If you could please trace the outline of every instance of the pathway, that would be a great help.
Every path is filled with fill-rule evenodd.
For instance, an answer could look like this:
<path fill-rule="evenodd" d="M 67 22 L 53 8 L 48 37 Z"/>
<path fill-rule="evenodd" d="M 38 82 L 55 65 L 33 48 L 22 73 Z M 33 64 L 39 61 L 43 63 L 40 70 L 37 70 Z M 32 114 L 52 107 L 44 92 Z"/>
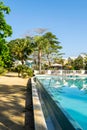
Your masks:
<path fill-rule="evenodd" d="M 19 78 L 16 73 L 9 73 L 4 76 L 0 76 L 0 130 L 25 130 L 24 123 L 25 125 L 25 115 L 24 111 L 25 105 L 25 99 L 26 97 L 25 98 L 26 93 L 25 95 L 25 90 L 27 85 L 28 79 Z"/>

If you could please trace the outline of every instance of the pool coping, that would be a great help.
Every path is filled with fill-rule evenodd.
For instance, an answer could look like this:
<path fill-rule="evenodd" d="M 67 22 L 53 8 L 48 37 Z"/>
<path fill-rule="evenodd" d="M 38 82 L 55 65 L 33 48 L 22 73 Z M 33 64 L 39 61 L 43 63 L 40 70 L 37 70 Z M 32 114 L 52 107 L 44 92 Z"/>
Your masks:
<path fill-rule="evenodd" d="M 35 130 L 48 130 L 45 120 L 45 119 L 42 109 L 41 104 L 39 98 L 38 91 L 37 93 L 36 85 L 34 81 L 34 77 L 31 78 L 32 92 L 32 96 L 33 108 L 34 116 L 34 120 Z"/>

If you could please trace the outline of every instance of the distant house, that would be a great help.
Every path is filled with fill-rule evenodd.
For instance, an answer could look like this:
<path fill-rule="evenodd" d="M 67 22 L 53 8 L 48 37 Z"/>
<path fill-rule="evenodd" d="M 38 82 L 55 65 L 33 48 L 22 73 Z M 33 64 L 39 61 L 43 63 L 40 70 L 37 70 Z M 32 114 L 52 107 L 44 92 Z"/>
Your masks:
<path fill-rule="evenodd" d="M 31 69 L 34 63 L 32 60 L 27 60 L 23 62 L 25 63 L 24 64 L 30 67 Z M 14 64 L 15 67 L 19 65 L 23 65 L 22 64 L 20 60 L 16 60 L 15 59 Z"/>
<path fill-rule="evenodd" d="M 62 69 L 62 65 L 57 63 L 53 63 L 55 64 L 51 64 L 51 68 L 56 69 Z"/>

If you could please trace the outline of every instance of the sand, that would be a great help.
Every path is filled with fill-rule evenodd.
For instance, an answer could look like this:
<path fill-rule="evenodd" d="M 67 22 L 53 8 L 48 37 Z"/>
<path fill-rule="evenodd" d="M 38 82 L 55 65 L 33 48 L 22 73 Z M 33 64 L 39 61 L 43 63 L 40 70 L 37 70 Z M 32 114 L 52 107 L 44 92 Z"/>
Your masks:
<path fill-rule="evenodd" d="M 22 78 L 18 77 L 17 73 L 8 73 L 4 76 L 0 76 L 0 130 L 25 130 L 25 113 L 24 111 L 25 107 L 26 93 L 25 89 L 26 90 L 27 83 L 29 79 L 27 78 Z"/>

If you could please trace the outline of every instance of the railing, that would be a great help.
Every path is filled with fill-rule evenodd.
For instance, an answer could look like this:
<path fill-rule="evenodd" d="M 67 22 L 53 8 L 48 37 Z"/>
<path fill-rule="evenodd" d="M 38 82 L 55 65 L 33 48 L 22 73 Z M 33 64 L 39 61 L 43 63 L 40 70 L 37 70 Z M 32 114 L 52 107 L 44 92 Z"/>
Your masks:
<path fill-rule="evenodd" d="M 58 75 L 81 75 L 79 74 L 83 75 L 81 74 L 86 74 L 87 70 L 42 70 L 41 74 L 47 74 L 51 75 L 49 74 Z M 40 74 L 38 73 L 40 72 L 35 70 L 34 74 Z"/>
<path fill-rule="evenodd" d="M 86 70 L 46 70 L 45 69 L 44 74 L 48 74 L 61 75 L 80 75 L 81 73 L 81 75 L 84 74 L 85 74 Z"/>

